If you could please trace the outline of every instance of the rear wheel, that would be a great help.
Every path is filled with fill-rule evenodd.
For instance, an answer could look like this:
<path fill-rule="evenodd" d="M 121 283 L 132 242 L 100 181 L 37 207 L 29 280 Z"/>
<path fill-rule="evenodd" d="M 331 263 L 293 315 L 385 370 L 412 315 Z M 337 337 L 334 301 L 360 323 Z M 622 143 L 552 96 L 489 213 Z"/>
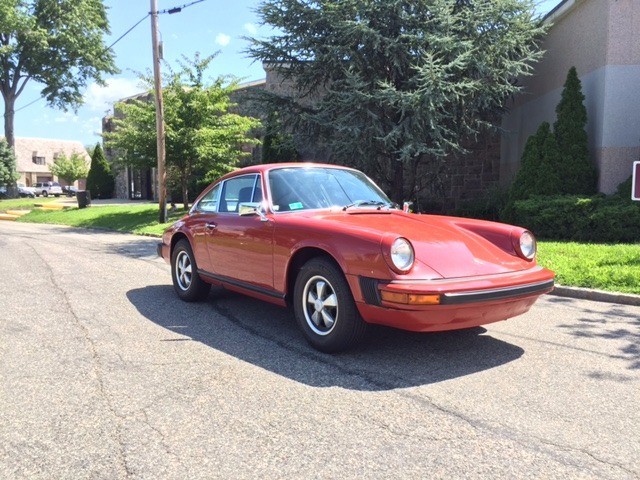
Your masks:
<path fill-rule="evenodd" d="M 48 193 L 47 191 L 43 191 L 42 193 L 43 197 L 48 197 Z"/>
<path fill-rule="evenodd" d="M 301 269 L 296 279 L 293 298 L 295 317 L 307 340 L 315 348 L 321 351 L 329 353 L 345 350 L 358 343 L 366 333 L 367 325 L 360 316 L 343 273 L 333 262 L 324 258 L 315 258 L 306 263 Z"/>
<path fill-rule="evenodd" d="M 197 265 L 192 250 L 188 241 L 182 238 L 175 246 L 172 252 L 171 259 L 171 264 L 173 285 L 176 292 L 181 299 L 188 302 L 192 302 L 205 299 L 210 291 L 211 285 L 203 281 L 197 272 Z"/>

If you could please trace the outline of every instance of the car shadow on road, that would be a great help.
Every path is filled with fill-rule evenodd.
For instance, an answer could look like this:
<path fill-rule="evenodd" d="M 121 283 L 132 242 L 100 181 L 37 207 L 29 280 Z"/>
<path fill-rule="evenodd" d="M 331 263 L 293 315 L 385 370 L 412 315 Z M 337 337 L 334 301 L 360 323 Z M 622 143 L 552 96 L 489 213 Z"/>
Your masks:
<path fill-rule="evenodd" d="M 435 383 L 476 373 L 504 365 L 519 358 L 524 353 L 523 348 L 483 334 L 487 331 L 482 328 L 451 332 L 422 334 L 406 332 L 388 328 L 373 328 L 366 342 L 354 350 L 342 354 L 329 355 L 318 352 L 305 342 L 289 310 L 262 302 L 221 289 L 214 289 L 206 302 L 195 304 L 182 302 L 176 296 L 171 285 L 154 285 L 128 291 L 126 296 L 143 316 L 158 325 L 180 336 L 168 341 L 193 340 L 289 379 L 316 387 L 341 387 L 347 389 L 370 391 L 381 391 Z"/>

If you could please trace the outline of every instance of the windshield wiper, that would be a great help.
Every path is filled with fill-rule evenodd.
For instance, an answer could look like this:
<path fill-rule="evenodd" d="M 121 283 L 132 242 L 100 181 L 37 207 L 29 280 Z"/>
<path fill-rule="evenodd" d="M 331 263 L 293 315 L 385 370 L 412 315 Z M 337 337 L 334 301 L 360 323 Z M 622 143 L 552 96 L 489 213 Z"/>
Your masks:
<path fill-rule="evenodd" d="M 345 211 L 350 208 L 354 207 L 358 208 L 364 206 L 377 206 L 377 211 L 385 207 L 389 208 L 394 205 L 386 202 L 375 200 L 359 200 L 343 207 L 342 210 Z"/>

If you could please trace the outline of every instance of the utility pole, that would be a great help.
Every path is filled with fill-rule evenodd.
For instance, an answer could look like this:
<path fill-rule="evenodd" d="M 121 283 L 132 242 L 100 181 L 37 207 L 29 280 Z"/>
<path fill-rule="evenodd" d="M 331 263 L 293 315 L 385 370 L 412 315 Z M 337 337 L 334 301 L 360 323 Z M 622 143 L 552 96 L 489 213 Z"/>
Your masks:
<path fill-rule="evenodd" d="M 162 89 L 160 44 L 158 38 L 158 15 L 157 0 L 150 0 L 150 10 L 152 40 L 154 76 L 156 115 L 157 139 L 157 191 L 159 206 L 159 223 L 165 223 L 167 220 L 166 197 L 166 181 L 165 158 L 165 134 L 164 117 Z"/>

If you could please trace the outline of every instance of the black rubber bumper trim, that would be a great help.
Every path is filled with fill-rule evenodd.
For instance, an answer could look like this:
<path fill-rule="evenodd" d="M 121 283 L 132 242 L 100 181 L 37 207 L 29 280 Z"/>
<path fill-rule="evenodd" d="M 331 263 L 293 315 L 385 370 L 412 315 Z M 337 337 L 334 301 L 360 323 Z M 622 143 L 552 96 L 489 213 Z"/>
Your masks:
<path fill-rule="evenodd" d="M 359 280 L 360 288 L 364 299 L 367 304 L 379 306 L 381 305 L 381 301 L 380 294 L 378 288 L 378 280 L 373 278 L 359 276 Z"/>
<path fill-rule="evenodd" d="M 157 254 L 159 257 L 163 257 L 162 252 L 163 243 L 158 243 L 157 246 Z"/>
<path fill-rule="evenodd" d="M 554 280 L 532 284 L 488 290 L 473 291 L 452 293 L 446 293 L 441 296 L 441 305 L 452 305 L 474 303 L 505 299 L 522 296 L 547 293 L 553 289 L 554 285 Z"/>

